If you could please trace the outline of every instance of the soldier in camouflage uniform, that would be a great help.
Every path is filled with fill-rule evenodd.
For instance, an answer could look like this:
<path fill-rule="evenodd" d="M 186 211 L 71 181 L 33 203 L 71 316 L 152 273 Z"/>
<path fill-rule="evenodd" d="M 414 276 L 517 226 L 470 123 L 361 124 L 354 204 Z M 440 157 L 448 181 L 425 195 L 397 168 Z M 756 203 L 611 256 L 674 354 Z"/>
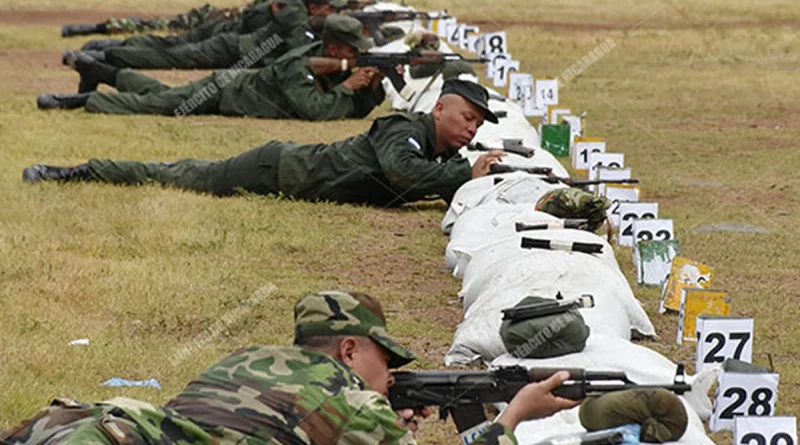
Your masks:
<path fill-rule="evenodd" d="M 219 9 L 207 4 L 199 8 L 193 8 L 187 12 L 168 17 L 157 17 L 150 19 L 143 19 L 135 17 L 121 18 L 111 18 L 102 23 L 92 24 L 70 24 L 62 27 L 62 37 L 69 37 L 81 35 L 102 34 L 111 35 L 115 34 L 149 32 L 154 31 L 166 31 L 189 30 L 199 26 L 210 21 L 230 19 L 235 18 L 249 6 Z"/>
<path fill-rule="evenodd" d="M 498 119 L 488 108 L 488 92 L 476 83 L 451 79 L 443 85 L 442 94 L 431 113 L 399 114 L 377 119 L 366 133 L 329 144 L 298 145 L 291 142 L 274 141 L 235 157 L 215 162 L 188 159 L 172 163 L 115 161 L 94 159 L 77 167 L 56 167 L 37 165 L 24 169 L 23 178 L 30 183 L 47 180 L 64 181 L 95 181 L 133 185 L 153 182 L 223 196 L 232 195 L 242 191 L 259 194 L 283 194 L 297 199 L 324 200 L 346 203 L 367 203 L 382 206 L 398 206 L 407 202 L 438 197 L 450 200 L 460 186 L 471 178 L 486 175 L 492 163 L 498 162 L 505 153 L 496 151 L 481 155 L 472 167 L 467 160 L 458 154 L 458 149 L 471 141 L 485 119 L 496 124 Z"/>
<path fill-rule="evenodd" d="M 277 45 L 269 45 L 268 53 L 256 61 L 254 65 L 246 68 L 267 66 L 289 51 L 312 43 L 316 37 L 307 23 L 308 13 L 302 0 L 274 0 L 255 7 L 260 9 L 267 8 L 263 15 L 270 18 L 251 33 L 243 34 L 234 31 L 217 34 L 200 42 L 177 45 L 159 43 L 170 38 L 155 36 L 142 36 L 130 39 L 123 45 L 110 47 L 97 51 L 93 50 L 85 52 L 86 55 L 104 63 L 119 68 L 162 69 L 207 69 L 230 68 L 258 47 L 272 41 L 280 41 Z M 76 52 L 66 51 L 64 55 L 64 62 L 71 65 L 75 68 Z M 154 44 L 137 45 L 136 42 L 149 42 Z"/>
<path fill-rule="evenodd" d="M 41 95 L 37 101 L 39 109 L 84 107 L 91 112 L 118 114 L 156 114 L 176 116 L 191 114 L 219 114 L 223 115 L 314 120 L 331 120 L 346 117 L 364 117 L 385 99 L 385 93 L 380 83 L 382 76 L 373 68 L 363 68 L 351 74 L 339 68 L 338 59 L 352 59 L 372 45 L 361 33 L 362 25 L 358 20 L 342 15 L 332 15 L 323 32 L 323 42 L 318 42 L 290 51 L 270 66 L 256 70 L 233 70 L 219 71 L 205 78 L 181 87 L 169 88 L 154 79 L 129 69 L 120 70 L 92 60 L 77 60 L 76 65 L 81 73 L 80 90 L 86 93 L 75 95 Z M 337 72 L 317 76 L 310 65 L 310 58 L 324 56 L 336 59 Z M 100 82 L 109 84 L 119 89 L 119 93 L 86 92 L 95 90 Z"/>
<path fill-rule="evenodd" d="M 0 434 L 0 442 L 10 445 L 62 445 L 77 444 L 118 445 L 174 444 L 190 445 L 270 444 L 415 444 L 413 433 L 416 428 L 413 409 L 395 413 L 386 397 L 393 380 L 388 368 L 400 367 L 414 359 L 413 354 L 390 338 L 379 302 L 363 293 L 328 291 L 305 295 L 295 306 L 295 345 L 290 347 L 269 346 L 248 348 L 235 353 L 209 368 L 162 408 L 132 399 L 118 398 L 92 405 L 60 399 L 34 417 Z M 561 410 L 575 406 L 574 402 L 553 396 L 550 392 L 566 380 L 566 373 L 559 373 L 547 381 L 528 385 L 521 390 L 501 415 L 474 444 L 516 444 L 513 432 L 520 421 L 545 417 Z"/>

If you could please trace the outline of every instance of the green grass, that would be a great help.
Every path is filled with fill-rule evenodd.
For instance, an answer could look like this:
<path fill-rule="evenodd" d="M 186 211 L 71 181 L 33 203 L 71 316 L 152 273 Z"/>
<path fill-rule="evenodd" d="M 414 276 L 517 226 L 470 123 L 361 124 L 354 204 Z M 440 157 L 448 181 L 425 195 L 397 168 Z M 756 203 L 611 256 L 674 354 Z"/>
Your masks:
<path fill-rule="evenodd" d="M 39 112 L 33 103 L 39 91 L 68 92 L 76 88 L 77 75 L 60 66 L 60 49 L 79 46 L 85 39 L 62 40 L 52 18 L 40 22 L 0 23 L 0 284 L 0 389 L 0 429 L 29 416 L 55 396 L 69 396 L 88 401 L 124 395 L 159 403 L 171 398 L 195 375 L 226 354 L 245 345 L 291 342 L 293 301 L 304 292 L 324 288 L 348 288 L 368 291 L 384 301 L 393 331 L 420 354 L 420 368 L 439 367 L 462 311 L 454 299 L 460 283 L 444 271 L 443 254 L 447 239 L 437 231 L 445 206 L 433 204 L 399 210 L 306 203 L 259 197 L 222 199 L 154 187 L 24 185 L 20 170 L 33 163 L 76 164 L 92 157 L 152 160 L 227 157 L 275 139 L 315 142 L 333 141 L 367 129 L 371 120 L 316 123 L 206 117 L 181 119 L 92 115 L 82 112 Z M 609 37 L 617 47 L 561 90 L 561 102 L 588 113 L 588 135 L 606 137 L 610 151 L 621 151 L 643 185 L 645 197 L 660 202 L 662 216 L 674 219 L 684 255 L 714 266 L 717 286 L 731 292 L 735 314 L 756 317 L 756 360 L 763 365 L 769 352 L 782 379 L 778 413 L 792 414 L 800 410 L 800 376 L 794 354 L 798 347 L 797 217 L 800 212 L 797 141 L 800 136 L 800 44 L 796 29 L 800 14 L 792 1 L 749 2 L 741 1 L 628 1 L 452 2 L 429 0 L 413 3 L 424 9 L 446 8 L 465 21 L 481 21 L 483 29 L 507 29 L 510 52 L 537 76 L 556 76 Z M 676 316 L 657 314 L 657 290 L 635 288 L 662 337 L 647 344 L 672 358 L 693 361 L 692 347 L 674 345 Z M 163 12 L 163 3 L 80 0 L 71 3 L 5 0 L 0 7 L 55 11 L 60 8 Z M 698 226 L 727 220 L 769 227 L 771 233 L 762 235 L 693 233 Z M 109 389 L 98 384 L 113 376 L 141 379 L 158 377 L 165 389 Z M 430 423 L 421 436 L 422 443 L 444 443 L 452 428 Z M 271 282 L 278 290 L 261 304 L 247 307 L 248 297 Z M 173 84 L 200 77 L 203 73 L 162 72 L 157 75 Z M 617 257 L 629 278 L 634 276 L 629 250 L 620 250 Z M 90 347 L 68 347 L 68 340 L 90 337 Z M 198 4 L 193 0 L 170 2 L 176 12 Z M 174 360 L 189 347 L 192 353 L 186 360 Z M 720 443 L 730 443 L 729 435 L 716 435 Z M 371 117 L 389 112 L 385 106 Z"/>

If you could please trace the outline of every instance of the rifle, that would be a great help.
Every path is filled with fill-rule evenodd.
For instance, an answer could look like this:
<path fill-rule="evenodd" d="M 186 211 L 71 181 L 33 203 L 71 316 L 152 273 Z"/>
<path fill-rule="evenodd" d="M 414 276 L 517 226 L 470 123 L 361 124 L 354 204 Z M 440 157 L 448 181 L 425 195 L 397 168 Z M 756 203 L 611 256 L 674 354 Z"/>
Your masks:
<path fill-rule="evenodd" d="M 522 139 L 506 139 L 502 139 L 502 148 L 491 148 L 479 142 L 467 144 L 467 149 L 471 151 L 487 151 L 500 150 L 520 155 L 529 158 L 533 157 L 535 152 L 533 148 L 525 147 L 522 142 Z"/>
<path fill-rule="evenodd" d="M 561 295 L 559 292 L 556 300 L 519 306 L 502 310 L 503 316 L 502 320 L 510 320 L 515 321 L 541 317 L 567 312 L 573 309 L 591 308 L 595 306 L 594 299 L 592 295 L 587 294 L 575 299 L 568 300 L 558 299 Z"/>
<path fill-rule="evenodd" d="M 408 87 L 402 75 L 396 71 L 398 65 L 442 64 L 451 61 L 463 61 L 471 63 L 486 63 L 489 59 L 481 58 L 473 59 L 464 57 L 459 54 L 425 50 L 417 50 L 401 53 L 362 53 L 354 60 L 349 60 L 348 67 L 376 67 L 389 78 L 394 88 L 405 100 L 410 102 L 416 93 Z M 316 74 L 325 75 L 341 70 L 341 61 L 336 59 L 312 57 L 308 61 Z"/>
<path fill-rule="evenodd" d="M 515 222 L 515 231 L 518 232 L 539 230 L 562 229 L 581 229 L 587 227 L 588 223 L 588 219 L 562 219 L 564 220 L 553 221 L 537 224 L 527 224 L 520 222 Z"/>
<path fill-rule="evenodd" d="M 439 15 L 432 15 L 426 12 L 404 11 L 351 11 L 346 14 L 360 21 L 367 29 L 374 40 L 376 46 L 382 46 L 388 43 L 388 41 L 380 29 L 380 25 L 384 23 L 420 19 L 429 20 L 437 18 L 450 18 L 446 11 Z"/>
<path fill-rule="evenodd" d="M 535 175 L 548 175 L 552 174 L 552 168 L 548 167 L 513 167 L 508 165 L 502 164 L 491 164 L 489 174 L 497 174 L 517 172 L 523 172 Z"/>
<path fill-rule="evenodd" d="M 549 250 L 558 250 L 570 252 L 580 252 L 590 254 L 600 254 L 603 250 L 603 245 L 598 243 L 589 243 L 573 241 L 574 242 L 567 241 L 536 239 L 524 237 L 521 240 L 521 247 L 526 249 L 535 248 Z"/>
<path fill-rule="evenodd" d="M 628 179 L 608 179 L 586 180 L 575 179 L 568 177 L 560 177 L 552 174 L 552 170 L 544 172 L 539 168 L 517 167 L 501 164 L 494 164 L 490 166 L 490 174 L 495 174 L 517 172 L 523 172 L 536 175 L 544 175 L 540 180 L 553 184 L 562 183 L 571 187 L 582 188 L 593 185 L 606 184 L 638 184 L 639 180 L 634 178 Z"/>
<path fill-rule="evenodd" d="M 440 419 L 445 419 L 451 414 L 459 431 L 463 432 L 487 420 L 482 404 L 508 402 L 528 383 L 544 381 L 563 369 L 557 368 L 533 368 L 529 370 L 521 366 L 509 366 L 487 371 L 421 371 L 413 372 L 403 371 L 393 372 L 394 383 L 389 389 L 389 401 L 394 409 L 420 409 L 427 406 L 439 406 Z M 570 378 L 553 391 L 554 395 L 574 400 L 582 400 L 590 396 L 631 389 L 665 389 L 680 395 L 692 389 L 686 382 L 683 364 L 679 364 L 672 384 L 660 385 L 639 385 L 629 379 L 624 372 L 604 371 L 593 371 L 576 368 L 563 370 L 569 372 Z"/>
<path fill-rule="evenodd" d="M 376 4 L 378 2 L 375 0 L 348 0 L 347 3 L 339 10 L 360 10 L 367 6 L 371 6 Z"/>

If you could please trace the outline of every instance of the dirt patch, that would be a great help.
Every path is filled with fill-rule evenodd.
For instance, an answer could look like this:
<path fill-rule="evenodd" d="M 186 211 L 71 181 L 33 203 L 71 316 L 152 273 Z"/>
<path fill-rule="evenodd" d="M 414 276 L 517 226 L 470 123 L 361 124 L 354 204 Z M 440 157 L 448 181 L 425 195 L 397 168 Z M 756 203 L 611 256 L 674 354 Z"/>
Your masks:
<path fill-rule="evenodd" d="M 53 25 L 101 23 L 111 17 L 121 18 L 134 17 L 146 19 L 161 16 L 174 15 L 179 12 L 147 13 L 140 10 L 114 11 L 90 9 L 0 9 L 0 23 L 18 25 Z"/>

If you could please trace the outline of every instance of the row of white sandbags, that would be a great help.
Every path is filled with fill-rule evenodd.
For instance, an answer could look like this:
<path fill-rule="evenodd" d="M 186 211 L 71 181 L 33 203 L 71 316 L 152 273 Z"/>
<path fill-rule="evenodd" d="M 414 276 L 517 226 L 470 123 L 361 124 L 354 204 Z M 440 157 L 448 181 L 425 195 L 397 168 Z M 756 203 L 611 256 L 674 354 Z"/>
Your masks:
<path fill-rule="evenodd" d="M 517 234 L 513 227 L 517 221 L 529 224 L 555 220 L 553 216 L 533 211 L 534 203 L 547 191 L 565 186 L 550 184 L 522 172 L 476 179 L 467 183 L 459 190 L 442 224 L 445 233 L 454 232 L 447 253 L 448 266 L 465 279 L 461 294 L 465 304 L 465 321 L 459 326 L 454 346 L 445 360 L 462 363 L 481 359 L 497 367 L 518 364 L 526 366 L 576 367 L 625 371 L 634 381 L 644 384 L 670 383 L 677 366 L 658 353 L 628 341 L 631 328 L 645 335 L 655 335 L 653 327 L 620 271 L 610 245 L 598 236 L 588 232 L 564 229 Z M 595 296 L 596 308 L 580 311 L 592 331 L 585 350 L 579 353 L 545 360 L 520 360 L 507 355 L 499 336 L 500 310 L 512 306 L 526 295 L 554 296 L 558 291 L 569 297 L 588 293 Z M 507 114 L 497 126 L 486 122 L 474 140 L 488 145 L 500 138 L 521 138 L 526 146 L 536 148 L 532 159 L 509 154 L 505 159 L 506 164 L 520 167 L 541 166 L 550 167 L 556 175 L 567 176 L 567 171 L 550 153 L 540 149 L 539 135 L 530 125 L 519 107 L 491 90 L 490 108 Z M 679 444 L 711 444 L 699 419 L 710 415 L 710 403 L 704 391 L 713 379 L 705 375 L 689 379 L 696 389 L 684 399 L 691 424 Z M 583 431 L 574 409 L 540 421 L 523 423 L 516 431 L 520 444 L 534 443 L 556 435 Z M 406 80 L 417 93 L 411 103 L 405 102 L 386 81 L 385 86 L 395 109 L 430 112 L 440 94 L 442 78 L 411 79 L 406 73 Z M 580 253 L 521 249 L 518 242 L 524 235 L 538 238 L 603 243 L 604 253 L 597 256 Z M 398 41 L 377 50 L 386 52 L 404 52 L 409 48 Z M 482 153 L 462 150 L 462 154 L 473 161 Z M 399 5 L 381 3 L 381 9 L 402 9 Z M 443 43 L 442 51 L 451 52 Z"/>

